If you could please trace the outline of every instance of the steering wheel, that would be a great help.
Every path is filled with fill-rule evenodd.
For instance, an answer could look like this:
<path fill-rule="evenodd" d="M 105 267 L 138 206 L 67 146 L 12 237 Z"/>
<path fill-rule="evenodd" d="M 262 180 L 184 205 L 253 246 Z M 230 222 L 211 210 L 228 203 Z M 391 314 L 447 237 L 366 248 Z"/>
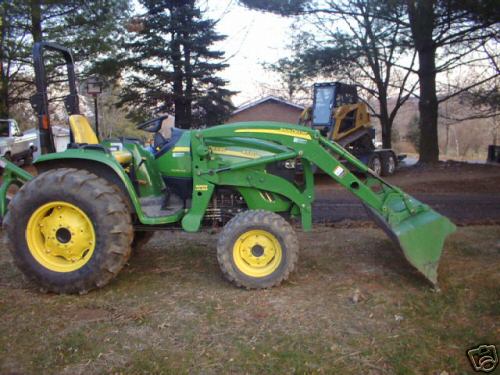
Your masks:
<path fill-rule="evenodd" d="M 161 127 L 163 120 L 164 120 L 170 116 L 168 115 L 164 115 L 147 121 L 137 126 L 137 130 L 142 130 L 148 132 L 155 133 L 159 131 Z"/>

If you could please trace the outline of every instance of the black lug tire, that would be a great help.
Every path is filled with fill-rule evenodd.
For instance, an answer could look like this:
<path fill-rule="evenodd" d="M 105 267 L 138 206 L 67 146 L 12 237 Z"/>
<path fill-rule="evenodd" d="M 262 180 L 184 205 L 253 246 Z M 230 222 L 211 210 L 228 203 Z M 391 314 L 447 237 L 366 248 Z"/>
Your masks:
<path fill-rule="evenodd" d="M 382 172 L 383 167 L 382 166 L 382 160 L 378 154 L 372 154 L 369 159 L 367 164 L 370 169 L 375 172 L 376 175 L 380 176 Z M 377 166 L 377 160 L 379 164 L 379 169 L 377 174 L 377 169 L 376 164 Z"/>
<path fill-rule="evenodd" d="M 382 171 L 381 175 L 384 176 L 389 176 L 394 174 L 396 169 L 397 161 L 395 155 L 391 152 L 387 152 L 382 159 Z M 391 165 L 391 158 L 393 163 L 391 167 Z"/>
<path fill-rule="evenodd" d="M 299 243 L 295 232 L 289 223 L 276 213 L 262 210 L 250 210 L 241 213 L 232 218 L 224 227 L 219 237 L 217 247 L 217 257 L 219 265 L 224 276 L 227 280 L 239 287 L 250 289 L 262 289 L 277 286 L 282 282 L 288 279 L 289 275 L 294 269 L 298 259 Z M 238 237 L 245 232 L 256 229 L 264 230 L 271 233 L 276 237 L 280 244 L 282 249 L 282 261 L 276 270 L 271 274 L 265 277 L 258 278 L 249 276 L 241 272 L 236 265 L 233 256 L 233 246 Z"/>
<path fill-rule="evenodd" d="M 154 236 L 155 232 L 153 231 L 136 231 L 135 233 L 134 231 L 134 236 L 132 244 L 132 252 L 135 254 L 141 251 L 141 250 L 151 239 Z"/>
<path fill-rule="evenodd" d="M 117 193 L 109 182 L 87 171 L 67 168 L 49 170 L 39 175 L 24 185 L 14 197 L 10 204 L 4 223 L 8 238 L 10 251 L 17 266 L 29 279 L 39 285 L 42 291 L 61 293 L 85 293 L 93 289 L 105 286 L 116 276 L 130 258 L 133 229 L 130 213 L 122 195 Z M 46 268 L 35 260 L 28 247 L 25 232 L 29 220 L 34 211 L 42 205 L 54 201 L 64 201 L 79 207 L 93 223 L 96 237 L 96 245 L 91 258 L 79 269 L 69 272 L 56 272 Z"/>

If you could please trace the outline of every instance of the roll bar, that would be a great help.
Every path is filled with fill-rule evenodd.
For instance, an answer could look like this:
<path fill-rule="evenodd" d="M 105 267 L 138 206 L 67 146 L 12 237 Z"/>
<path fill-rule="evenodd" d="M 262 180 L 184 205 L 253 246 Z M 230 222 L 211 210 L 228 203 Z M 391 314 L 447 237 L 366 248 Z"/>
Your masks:
<path fill-rule="evenodd" d="M 55 146 L 50 124 L 48 102 L 46 73 L 45 71 L 44 50 L 49 50 L 57 52 L 63 57 L 67 68 L 67 76 L 69 85 L 70 93 L 64 100 L 65 107 L 69 115 L 79 114 L 79 100 L 76 85 L 76 79 L 74 67 L 74 60 L 70 50 L 57 44 L 49 42 L 36 42 L 33 47 L 33 54 L 35 74 L 36 92 L 30 99 L 31 104 L 37 115 L 41 150 L 42 154 L 55 152 Z"/>

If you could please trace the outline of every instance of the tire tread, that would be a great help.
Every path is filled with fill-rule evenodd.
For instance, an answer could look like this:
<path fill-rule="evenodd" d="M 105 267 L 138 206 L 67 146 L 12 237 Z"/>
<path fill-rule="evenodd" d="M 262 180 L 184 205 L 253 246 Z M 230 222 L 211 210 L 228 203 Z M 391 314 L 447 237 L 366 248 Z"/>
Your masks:
<path fill-rule="evenodd" d="M 61 293 L 77 293 L 84 294 L 93 289 L 102 287 L 107 284 L 119 273 L 130 257 L 133 232 L 131 217 L 128 207 L 121 194 L 116 194 L 112 185 L 106 180 L 95 175 L 88 171 L 71 168 L 59 168 L 42 173 L 24 185 L 14 197 L 10 203 L 4 224 L 10 244 L 9 248 L 15 263 L 28 279 L 39 285 L 43 291 Z M 110 245 L 102 251 L 102 261 L 95 263 L 93 269 L 89 270 L 76 282 L 65 285 L 58 282 L 57 277 L 45 277 L 40 273 L 34 272 L 19 246 L 24 246 L 16 238 L 19 234 L 17 226 L 28 223 L 16 223 L 17 219 L 22 217 L 24 212 L 30 209 L 33 203 L 30 198 L 42 195 L 50 199 L 58 199 L 51 197 L 53 187 L 62 188 L 71 198 L 71 194 L 77 195 L 84 200 L 91 202 L 104 229 L 104 238 L 97 238 L 97 242 L 104 242 Z M 80 272 L 82 269 L 72 272 Z"/>

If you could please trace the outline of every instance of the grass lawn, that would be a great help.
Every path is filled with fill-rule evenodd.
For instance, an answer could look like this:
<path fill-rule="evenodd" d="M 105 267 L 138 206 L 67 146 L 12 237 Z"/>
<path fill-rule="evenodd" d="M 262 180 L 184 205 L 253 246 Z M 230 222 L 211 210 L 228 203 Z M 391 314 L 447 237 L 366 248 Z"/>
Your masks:
<path fill-rule="evenodd" d="M 462 374 L 473 373 L 466 356 L 466 349 L 485 343 L 500 343 L 500 226 L 480 226 L 462 227 L 447 241 L 440 268 L 441 292 L 436 292 L 404 259 L 381 230 L 370 228 L 341 229 L 319 226 L 312 232 L 299 234 L 301 250 L 298 268 L 283 286 L 269 290 L 251 291 L 237 289 L 222 279 L 215 257 L 216 235 L 205 233 L 195 235 L 176 232 L 158 233 L 142 251 L 131 258 L 130 263 L 109 286 L 82 296 L 42 294 L 15 269 L 4 245 L 0 252 L 0 373 L 33 374 L 93 374 L 97 373 L 130 374 L 148 373 L 239 374 L 314 374 L 331 373 L 354 374 Z"/>

